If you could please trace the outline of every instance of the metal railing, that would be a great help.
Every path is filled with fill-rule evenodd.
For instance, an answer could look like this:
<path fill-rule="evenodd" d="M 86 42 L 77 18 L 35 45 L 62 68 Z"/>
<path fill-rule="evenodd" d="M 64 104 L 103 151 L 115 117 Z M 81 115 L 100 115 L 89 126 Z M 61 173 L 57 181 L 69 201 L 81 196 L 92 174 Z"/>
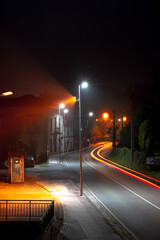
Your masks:
<path fill-rule="evenodd" d="M 54 201 L 48 200 L 0 200 L 0 221 L 25 221 L 39 221 L 44 222 L 46 217 L 46 215 L 51 214 L 53 217 L 54 213 Z"/>

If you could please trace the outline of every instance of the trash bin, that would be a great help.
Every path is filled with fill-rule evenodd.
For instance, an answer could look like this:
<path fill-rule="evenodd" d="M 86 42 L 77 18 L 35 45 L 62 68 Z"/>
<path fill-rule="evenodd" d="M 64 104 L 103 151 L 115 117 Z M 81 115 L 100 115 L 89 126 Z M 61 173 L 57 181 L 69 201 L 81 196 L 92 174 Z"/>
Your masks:
<path fill-rule="evenodd" d="M 24 153 L 22 152 L 9 152 L 8 157 L 8 172 L 9 182 L 12 183 L 18 183 L 16 182 L 20 183 L 24 182 Z"/>

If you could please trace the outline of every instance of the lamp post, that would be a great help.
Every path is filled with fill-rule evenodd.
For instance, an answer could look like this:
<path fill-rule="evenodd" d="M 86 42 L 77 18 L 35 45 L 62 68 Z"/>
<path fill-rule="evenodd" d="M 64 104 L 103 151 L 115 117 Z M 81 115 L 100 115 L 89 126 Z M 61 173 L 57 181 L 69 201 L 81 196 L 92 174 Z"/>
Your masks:
<path fill-rule="evenodd" d="M 60 135 L 61 137 L 61 133 L 60 120 L 60 109 L 64 109 L 65 105 L 66 104 L 61 103 L 59 106 L 59 163 L 61 160 L 61 147 L 60 146 L 61 142 L 61 138 Z"/>
<path fill-rule="evenodd" d="M 65 151 L 65 144 L 66 146 L 65 141 L 65 114 L 69 113 L 68 112 L 68 109 L 64 109 L 63 113 L 64 113 L 63 125 L 64 127 L 64 138 L 63 136 L 64 142 L 63 140 L 64 144 L 64 153 Z M 67 136 L 66 135 L 66 137 L 67 137 Z"/>
<path fill-rule="evenodd" d="M 78 86 L 78 96 L 79 100 L 78 98 L 79 104 L 79 154 L 80 170 L 80 196 L 84 195 L 83 194 L 82 183 L 82 150 L 81 135 L 82 130 L 81 123 L 81 88 L 84 89 L 82 88 L 86 88 L 88 87 L 88 83 L 87 82 L 83 82 L 82 84 Z"/>

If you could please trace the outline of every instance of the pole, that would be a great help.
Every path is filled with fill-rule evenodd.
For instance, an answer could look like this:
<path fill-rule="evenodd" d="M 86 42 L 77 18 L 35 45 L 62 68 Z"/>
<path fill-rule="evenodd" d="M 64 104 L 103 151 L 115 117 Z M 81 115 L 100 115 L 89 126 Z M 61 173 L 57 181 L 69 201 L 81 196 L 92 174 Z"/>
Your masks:
<path fill-rule="evenodd" d="M 132 93 L 131 100 L 131 163 L 133 163 L 134 159 L 134 118 L 133 107 L 133 103 L 134 97 Z"/>
<path fill-rule="evenodd" d="M 79 155 L 80 171 L 80 196 L 84 195 L 83 194 L 82 185 L 82 158 L 81 143 L 81 87 L 79 84 L 78 88 L 79 102 Z"/>
<path fill-rule="evenodd" d="M 123 112 L 122 114 L 122 132 L 123 130 Z"/>
<path fill-rule="evenodd" d="M 113 110 L 113 152 L 115 149 L 115 143 L 116 137 L 115 124 L 115 110 Z"/>
<path fill-rule="evenodd" d="M 60 120 L 60 106 L 59 109 L 59 164 L 61 160 L 61 155 L 60 151 L 61 153 L 60 140 L 60 130 L 61 132 L 60 123 L 61 125 Z"/>

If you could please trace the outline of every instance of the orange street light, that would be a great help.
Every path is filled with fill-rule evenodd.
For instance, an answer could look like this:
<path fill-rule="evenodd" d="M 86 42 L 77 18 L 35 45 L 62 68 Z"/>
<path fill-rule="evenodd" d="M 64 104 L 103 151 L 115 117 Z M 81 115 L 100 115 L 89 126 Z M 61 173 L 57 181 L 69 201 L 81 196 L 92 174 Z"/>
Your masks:
<path fill-rule="evenodd" d="M 127 117 L 124 116 L 123 118 L 123 122 L 127 121 Z"/>
<path fill-rule="evenodd" d="M 66 100 L 65 99 L 65 104 L 72 104 L 76 102 L 77 100 L 75 96 L 74 96 L 72 97 L 71 97 Z"/>
<path fill-rule="evenodd" d="M 13 95 L 13 92 L 12 91 L 8 91 L 3 93 L 0 95 L 1 96 L 8 96 Z"/>
<path fill-rule="evenodd" d="M 109 114 L 106 112 L 102 114 L 103 119 L 105 119 L 109 118 Z"/>

